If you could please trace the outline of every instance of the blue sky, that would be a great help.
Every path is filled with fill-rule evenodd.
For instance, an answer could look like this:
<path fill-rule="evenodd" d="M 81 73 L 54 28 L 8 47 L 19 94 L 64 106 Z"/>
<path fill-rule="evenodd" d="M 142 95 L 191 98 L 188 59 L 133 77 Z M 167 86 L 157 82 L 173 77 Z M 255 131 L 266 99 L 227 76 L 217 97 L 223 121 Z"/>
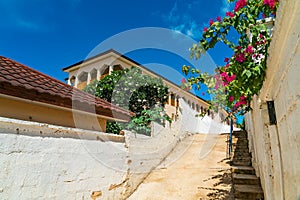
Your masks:
<path fill-rule="evenodd" d="M 209 20 L 218 16 L 224 16 L 226 11 L 231 10 L 226 0 L 154 0 L 150 1 L 138 0 L 119 1 L 89 0 L 0 0 L 1 15 L 0 22 L 0 54 L 13 59 L 58 79 L 63 80 L 67 75 L 60 70 L 62 68 L 84 59 L 94 51 L 96 47 L 117 35 L 123 35 L 124 31 L 136 30 L 140 31 L 142 27 L 157 27 L 172 30 L 171 42 L 167 39 L 155 40 L 161 36 L 153 36 L 152 32 L 139 35 L 140 40 L 126 39 L 126 45 L 141 45 L 140 47 L 122 52 L 123 41 L 112 44 L 110 48 L 115 48 L 140 63 L 145 65 L 161 74 L 166 76 L 174 82 L 179 83 L 181 79 L 181 66 L 192 61 L 183 56 L 177 55 L 179 51 L 188 56 L 189 43 L 185 41 L 184 37 L 198 41 L 204 27 L 208 25 Z M 222 65 L 224 57 L 230 53 L 222 47 L 208 52 L 213 62 L 208 65 L 205 61 L 196 63 L 199 67 L 203 67 L 209 71 L 216 65 Z M 175 44 L 171 48 L 174 52 L 165 47 L 164 41 Z M 112 43 L 108 43 L 102 48 L 98 48 L 98 51 L 105 50 Z M 145 41 L 157 44 L 152 47 L 144 44 Z M 162 48 L 155 48 L 161 45 Z"/>

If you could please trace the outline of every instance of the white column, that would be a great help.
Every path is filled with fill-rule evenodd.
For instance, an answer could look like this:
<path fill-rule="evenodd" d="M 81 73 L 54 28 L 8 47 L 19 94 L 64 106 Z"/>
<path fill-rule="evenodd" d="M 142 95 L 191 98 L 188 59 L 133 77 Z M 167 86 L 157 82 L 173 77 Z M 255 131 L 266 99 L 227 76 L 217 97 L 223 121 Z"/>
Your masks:
<path fill-rule="evenodd" d="M 98 68 L 97 73 L 97 80 L 100 80 L 101 74 L 100 70 Z"/>
<path fill-rule="evenodd" d="M 171 105 L 171 93 L 169 93 L 168 100 L 168 104 Z"/>
<path fill-rule="evenodd" d="M 109 75 L 111 75 L 111 73 L 113 70 L 113 66 L 111 65 L 109 65 Z"/>
<path fill-rule="evenodd" d="M 75 86 L 77 89 L 78 81 L 78 77 L 76 75 L 75 80 L 74 88 Z"/>
<path fill-rule="evenodd" d="M 87 85 L 90 84 L 91 79 L 91 75 L 89 71 L 87 74 Z"/>
<path fill-rule="evenodd" d="M 71 85 L 70 76 L 67 81 L 67 84 L 70 85 Z"/>

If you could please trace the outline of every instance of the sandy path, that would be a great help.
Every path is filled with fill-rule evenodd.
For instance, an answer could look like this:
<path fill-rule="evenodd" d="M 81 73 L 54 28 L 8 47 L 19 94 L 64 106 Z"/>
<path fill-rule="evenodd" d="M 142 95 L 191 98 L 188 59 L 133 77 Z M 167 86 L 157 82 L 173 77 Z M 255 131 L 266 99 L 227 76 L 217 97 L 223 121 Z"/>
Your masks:
<path fill-rule="evenodd" d="M 208 139 L 206 135 L 200 134 L 190 136 L 182 141 L 160 166 L 155 169 L 143 182 L 138 188 L 128 199 L 131 200 L 193 200 L 216 199 L 229 199 L 229 191 L 231 190 L 229 170 L 230 168 L 226 159 L 226 136 L 222 135 L 210 136 Z M 200 152 L 209 144 L 213 144 L 210 153 L 203 158 L 200 158 Z"/>

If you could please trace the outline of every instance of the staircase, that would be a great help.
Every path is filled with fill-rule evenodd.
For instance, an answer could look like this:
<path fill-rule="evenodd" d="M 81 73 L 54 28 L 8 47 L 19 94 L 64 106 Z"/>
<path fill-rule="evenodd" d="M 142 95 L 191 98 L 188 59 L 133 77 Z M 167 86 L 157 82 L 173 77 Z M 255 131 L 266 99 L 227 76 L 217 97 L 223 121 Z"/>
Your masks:
<path fill-rule="evenodd" d="M 235 200 L 264 200 L 264 195 L 263 191 L 261 187 L 260 180 L 255 174 L 255 170 L 252 166 L 251 155 L 249 152 L 247 133 L 244 131 L 234 131 L 233 134 L 233 152 L 231 158 L 231 165 L 233 185 Z"/>

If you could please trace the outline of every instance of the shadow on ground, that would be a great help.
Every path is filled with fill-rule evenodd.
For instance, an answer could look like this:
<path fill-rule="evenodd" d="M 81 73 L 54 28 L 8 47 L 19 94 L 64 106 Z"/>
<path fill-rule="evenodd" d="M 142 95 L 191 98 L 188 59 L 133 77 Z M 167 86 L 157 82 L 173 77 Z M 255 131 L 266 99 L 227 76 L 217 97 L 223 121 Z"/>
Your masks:
<path fill-rule="evenodd" d="M 216 175 L 214 175 L 208 179 L 202 181 L 206 181 L 213 180 L 217 182 L 213 184 L 213 187 L 198 187 L 198 189 L 204 189 L 210 191 L 205 199 L 214 200 L 218 199 L 219 200 L 234 200 L 233 192 L 232 177 L 230 168 L 228 169 L 220 169 Z M 222 162 L 229 161 L 226 159 L 223 160 L 219 162 Z M 221 185 L 222 189 L 220 188 L 217 187 Z M 227 188 L 225 189 L 223 189 L 223 188 Z M 199 199 L 202 200 L 202 198 Z"/>

